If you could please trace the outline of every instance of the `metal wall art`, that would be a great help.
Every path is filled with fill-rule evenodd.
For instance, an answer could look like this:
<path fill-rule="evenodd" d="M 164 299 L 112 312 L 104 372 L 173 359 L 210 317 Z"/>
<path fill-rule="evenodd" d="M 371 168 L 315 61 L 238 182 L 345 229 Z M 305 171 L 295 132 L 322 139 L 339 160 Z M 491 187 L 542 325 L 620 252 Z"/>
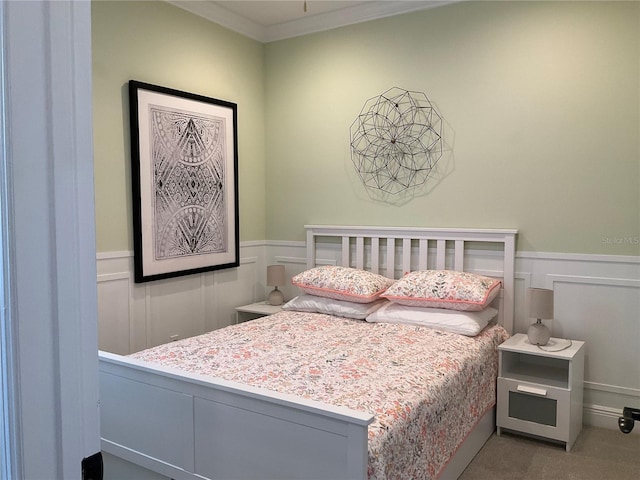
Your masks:
<path fill-rule="evenodd" d="M 366 188 L 379 190 L 387 194 L 394 195 L 424 184 L 443 153 L 443 142 L 442 137 L 443 125 L 442 118 L 424 93 L 409 91 L 394 87 L 381 95 L 367 100 L 357 118 L 350 127 L 351 141 L 351 157 L 356 170 Z"/>
<path fill-rule="evenodd" d="M 134 81 L 129 81 L 131 131 L 135 282 L 142 282 L 224 268 L 237 267 L 239 263 L 237 149 L 237 104 Z"/>

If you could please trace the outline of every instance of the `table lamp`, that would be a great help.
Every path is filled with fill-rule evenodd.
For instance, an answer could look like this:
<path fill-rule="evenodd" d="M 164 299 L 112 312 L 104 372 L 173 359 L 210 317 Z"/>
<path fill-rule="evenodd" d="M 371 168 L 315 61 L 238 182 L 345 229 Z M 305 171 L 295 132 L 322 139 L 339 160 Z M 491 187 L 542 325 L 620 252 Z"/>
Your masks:
<path fill-rule="evenodd" d="M 531 324 L 527 333 L 529 341 L 532 345 L 546 345 L 550 338 L 550 332 L 548 327 L 541 322 L 542 319 L 552 319 L 554 311 L 554 294 L 553 290 L 537 288 L 528 288 L 527 292 L 528 296 L 529 313 L 529 317 L 537 319 L 536 323 Z"/>
<path fill-rule="evenodd" d="M 278 285 L 282 286 L 286 283 L 285 270 L 285 265 L 269 265 L 267 268 L 267 286 L 274 286 L 275 288 L 269 294 L 268 299 L 268 303 L 275 306 L 283 304 L 284 298 L 282 292 L 278 290 Z"/>

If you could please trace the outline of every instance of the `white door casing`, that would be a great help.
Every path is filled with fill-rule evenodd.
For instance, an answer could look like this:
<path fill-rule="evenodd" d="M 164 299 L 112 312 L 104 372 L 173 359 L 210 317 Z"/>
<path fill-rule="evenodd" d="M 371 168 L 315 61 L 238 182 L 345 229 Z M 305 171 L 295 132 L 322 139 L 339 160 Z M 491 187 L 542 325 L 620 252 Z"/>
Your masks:
<path fill-rule="evenodd" d="M 100 451 L 97 373 L 97 323 L 92 132 L 91 29 L 90 1 L 5 2 L 3 24 L 3 64 L 6 82 L 4 112 L 7 136 L 6 142 L 9 230 L 8 245 L 12 303 L 8 320 L 13 325 L 15 357 L 12 376 L 20 391 L 13 405 L 19 431 L 12 440 L 21 475 L 25 479 L 81 478 L 81 460 Z"/>

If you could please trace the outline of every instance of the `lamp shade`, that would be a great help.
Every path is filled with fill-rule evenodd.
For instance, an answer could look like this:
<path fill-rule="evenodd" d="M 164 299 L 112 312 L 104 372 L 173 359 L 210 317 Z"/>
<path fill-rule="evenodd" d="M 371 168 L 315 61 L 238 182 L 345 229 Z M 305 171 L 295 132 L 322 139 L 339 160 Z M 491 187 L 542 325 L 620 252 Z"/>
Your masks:
<path fill-rule="evenodd" d="M 537 288 L 528 288 L 529 317 L 539 319 L 552 319 L 554 315 L 554 294 L 553 290 Z"/>
<path fill-rule="evenodd" d="M 267 268 L 267 280 L 266 284 L 269 286 L 283 286 L 286 282 L 285 269 L 285 265 L 268 265 Z"/>

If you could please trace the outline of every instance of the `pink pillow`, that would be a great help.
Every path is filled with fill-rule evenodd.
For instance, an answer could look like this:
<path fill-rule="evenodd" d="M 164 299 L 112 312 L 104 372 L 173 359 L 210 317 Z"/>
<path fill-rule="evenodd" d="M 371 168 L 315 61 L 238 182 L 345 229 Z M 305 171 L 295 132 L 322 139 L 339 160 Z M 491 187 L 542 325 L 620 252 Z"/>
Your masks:
<path fill-rule="evenodd" d="M 386 290 L 382 296 L 393 302 L 405 305 L 447 309 L 463 311 L 481 311 L 499 294 L 501 282 L 495 279 L 467 272 L 443 270 L 427 270 L 408 273 Z"/>
<path fill-rule="evenodd" d="M 374 273 L 347 267 L 335 266 L 322 266 L 307 270 L 293 277 L 291 282 L 307 294 L 359 303 L 367 303 L 375 301 L 395 281 Z"/>

